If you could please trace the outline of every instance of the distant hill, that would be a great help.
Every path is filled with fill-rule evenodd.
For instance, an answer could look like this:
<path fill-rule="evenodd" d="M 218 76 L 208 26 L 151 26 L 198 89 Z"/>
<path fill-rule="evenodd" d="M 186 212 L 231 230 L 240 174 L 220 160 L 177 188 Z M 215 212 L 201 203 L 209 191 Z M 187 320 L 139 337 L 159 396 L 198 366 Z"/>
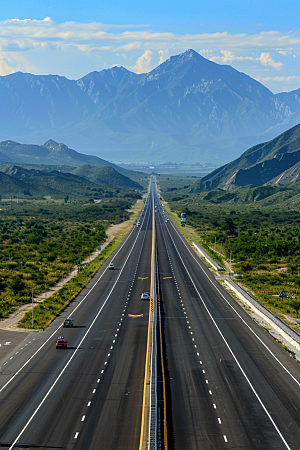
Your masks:
<path fill-rule="evenodd" d="M 200 180 L 192 187 L 191 192 L 195 193 L 218 188 L 225 190 L 229 190 L 239 186 L 253 185 L 260 186 L 267 184 L 272 185 L 281 185 L 290 183 L 296 181 L 299 175 L 300 151 L 300 125 L 296 125 L 271 141 L 254 146 L 245 152 L 237 159 L 215 170 Z"/>
<path fill-rule="evenodd" d="M 81 177 L 94 183 L 106 184 L 112 187 L 118 188 L 131 189 L 142 189 L 142 186 L 136 182 L 118 172 L 112 167 L 104 166 L 106 167 L 96 167 L 88 165 L 84 165 L 79 167 L 71 169 L 69 168 L 63 169 L 62 167 L 60 171 L 65 171 L 66 174 L 68 172 L 80 177 Z"/>
<path fill-rule="evenodd" d="M 9 162 L 19 164 L 25 164 L 48 165 L 57 166 L 61 165 L 78 167 L 84 165 L 91 165 L 97 167 L 110 167 L 121 174 L 128 177 L 133 176 L 137 176 L 136 172 L 127 170 L 116 165 L 108 161 L 102 159 L 96 156 L 83 154 L 71 149 L 63 143 L 58 143 L 50 139 L 44 145 L 25 144 L 21 144 L 10 140 L 6 141 L 0 142 L 0 162 Z"/>
<path fill-rule="evenodd" d="M 110 167 L 94 168 L 98 170 L 98 178 L 94 183 L 88 179 L 88 173 L 83 176 L 61 171 L 45 169 L 46 170 L 40 170 L 32 168 L 28 169 L 20 166 L 7 164 L 0 164 L 0 192 L 2 197 L 7 197 L 16 196 L 22 198 L 39 198 L 47 196 L 54 198 L 62 198 L 68 195 L 73 198 L 77 196 L 82 197 L 90 196 L 92 192 L 98 192 L 100 196 L 105 193 L 108 189 L 125 189 L 140 188 L 142 187 L 128 178 L 120 174 Z M 87 173 L 89 168 L 94 169 L 90 166 L 84 166 Z"/>
<path fill-rule="evenodd" d="M 0 193 L 3 198 L 7 197 L 16 196 L 20 198 L 41 198 L 47 196 L 54 198 L 62 198 L 68 195 L 72 196 L 73 198 L 77 196 L 87 196 L 92 188 L 99 188 L 95 184 L 74 175 L 67 173 L 66 174 L 55 171 L 45 172 L 33 169 L 29 170 L 12 165 L 5 168 L 0 167 Z"/>
<path fill-rule="evenodd" d="M 179 162 L 223 163 L 236 158 L 247 148 L 264 140 L 268 140 L 300 122 L 300 89 L 287 93 L 274 94 L 259 82 L 227 65 L 220 65 L 206 59 L 192 49 L 172 57 L 148 73 L 136 75 L 121 66 L 90 73 L 78 80 L 71 80 L 55 75 L 37 75 L 18 73 L 0 77 L 0 140 L 11 139 L 28 143 L 37 143 L 45 141 L 51 136 L 54 140 L 62 142 L 88 153 L 98 154 L 105 158 L 116 161 Z M 71 162 L 66 164 L 73 165 L 73 155 L 67 155 Z M 91 160 L 84 163 L 95 165 Z"/>

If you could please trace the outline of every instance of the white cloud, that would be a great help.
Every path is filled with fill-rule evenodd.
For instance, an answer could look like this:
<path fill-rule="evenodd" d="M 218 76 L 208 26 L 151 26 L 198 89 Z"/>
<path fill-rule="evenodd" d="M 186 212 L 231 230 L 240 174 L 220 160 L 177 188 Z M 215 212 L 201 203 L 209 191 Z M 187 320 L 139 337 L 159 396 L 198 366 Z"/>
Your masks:
<path fill-rule="evenodd" d="M 159 64 L 162 64 L 166 58 L 166 57 L 168 53 L 168 49 L 164 49 L 166 50 L 160 50 L 158 51 L 159 57 Z"/>
<path fill-rule="evenodd" d="M 24 58 L 22 54 L 19 55 L 14 52 L 10 53 L 11 52 L 4 52 L 0 51 L 0 76 L 4 76 L 20 71 L 27 72 L 31 72 L 31 73 L 36 71 L 36 67 L 31 64 Z"/>
<path fill-rule="evenodd" d="M 153 52 L 150 50 L 146 50 L 143 54 L 143 55 L 138 58 L 135 65 L 132 69 L 136 71 L 138 73 L 144 73 L 149 71 L 149 68 Z"/>
<path fill-rule="evenodd" d="M 276 63 L 276 62 L 272 60 L 269 53 L 265 52 L 263 52 L 260 57 L 259 59 L 262 64 L 266 66 L 271 66 L 277 69 L 281 68 L 282 67 L 282 63 L 280 62 Z"/>
<path fill-rule="evenodd" d="M 258 77 L 254 78 L 258 81 L 263 82 L 271 81 L 272 82 L 282 82 L 286 83 L 298 80 L 300 81 L 300 76 L 285 76 L 287 77 L 281 76 L 283 77 Z"/>
<path fill-rule="evenodd" d="M 13 19 L 0 22 L 0 54 L 6 54 L 6 58 L 0 57 L 0 74 L 9 73 L 18 70 L 28 70 L 28 67 L 36 67 L 35 73 L 57 72 L 71 78 L 84 75 L 83 70 L 100 70 L 115 63 L 122 65 L 126 57 L 127 68 L 140 73 L 148 71 L 158 63 L 160 64 L 168 57 L 185 51 L 190 48 L 197 49 L 205 57 L 222 64 L 229 64 L 253 77 L 261 76 L 263 71 L 270 75 L 275 74 L 279 68 L 284 76 L 300 74 L 300 67 L 297 63 L 300 53 L 300 30 L 285 32 L 276 31 L 260 32 L 254 34 L 221 32 L 190 34 L 179 34 L 168 32 L 151 31 L 147 25 L 119 25 L 115 24 L 68 22 L 58 24 L 46 16 L 43 20 L 23 19 Z"/>
<path fill-rule="evenodd" d="M 232 64 L 233 61 L 258 61 L 262 64 L 266 66 L 270 66 L 279 69 L 283 66 L 281 62 L 276 62 L 273 60 L 268 52 L 263 52 L 260 56 L 256 58 L 248 56 L 236 56 L 233 52 L 224 50 L 220 51 L 223 56 L 214 56 L 209 59 L 215 62 L 220 62 L 224 64 Z"/>
<path fill-rule="evenodd" d="M 251 60 L 251 61 L 255 60 L 255 58 L 247 56 L 243 57 L 244 56 L 236 56 L 233 52 L 224 50 L 222 50 L 220 51 L 223 56 L 214 56 L 209 59 L 215 62 L 220 62 L 224 64 L 232 64 L 232 62 L 236 60 L 238 61 Z"/>
<path fill-rule="evenodd" d="M 89 45 L 94 47 L 103 40 L 122 43 L 134 49 L 137 42 L 140 48 L 155 50 L 159 51 L 163 48 L 173 49 L 204 48 L 201 53 L 224 48 L 231 52 L 234 48 L 251 48 L 262 49 L 265 53 L 277 47 L 284 53 L 286 47 L 295 49 L 300 47 L 300 31 L 282 32 L 277 31 L 263 32 L 250 35 L 245 33 L 235 34 L 224 32 L 180 35 L 168 32 L 161 33 L 137 29 L 146 27 L 148 25 L 127 25 L 105 24 L 99 22 L 87 23 L 67 22 L 59 24 L 52 21 L 49 16 L 41 20 L 24 19 L 26 20 L 13 19 L 0 22 L 0 37 L 12 40 L 27 38 L 32 41 L 46 41 L 50 40 L 54 43 L 65 41 Z M 120 32 L 123 28 L 127 31 Z"/>

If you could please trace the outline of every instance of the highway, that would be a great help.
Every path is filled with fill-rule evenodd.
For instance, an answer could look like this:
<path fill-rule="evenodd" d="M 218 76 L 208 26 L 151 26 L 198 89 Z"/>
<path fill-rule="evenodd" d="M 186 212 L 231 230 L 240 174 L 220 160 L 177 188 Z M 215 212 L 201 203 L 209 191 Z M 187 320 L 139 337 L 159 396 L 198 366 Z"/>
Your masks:
<path fill-rule="evenodd" d="M 148 321 L 149 301 L 141 301 L 141 292 L 150 290 L 150 259 L 152 239 L 152 206 L 150 202 L 141 220 L 141 226 L 133 228 L 121 246 L 109 259 L 78 297 L 51 325 L 44 333 L 31 333 L 0 361 L 0 447 L 13 448 L 42 448 L 121 449 L 138 448 L 140 437 Z M 57 350 L 54 345 L 59 334 L 64 334 L 68 342 L 68 348 Z M 63 319 L 69 316 L 73 317 L 75 326 L 71 328 L 62 328 Z M 115 270 L 107 270 L 108 265 L 113 259 Z"/>
<path fill-rule="evenodd" d="M 259 327 L 213 277 L 205 265 L 189 246 L 171 222 L 165 223 L 160 207 L 156 214 L 160 296 L 162 310 L 166 368 L 167 372 L 168 434 L 169 447 L 182 450 L 199 449 L 300 449 L 300 367 L 266 332 Z"/>
<path fill-rule="evenodd" d="M 162 343 L 166 386 L 165 405 L 167 417 L 167 449 L 188 450 L 213 449 L 300 449 L 300 366 L 264 330 L 260 328 L 221 286 L 171 222 L 167 220 L 155 190 L 155 179 L 151 179 L 150 198 L 145 207 L 140 226 L 133 227 L 122 243 L 81 293 L 45 332 L 23 334 L 10 350 L 0 354 L 0 448 L 83 449 L 127 450 L 139 449 L 140 443 L 149 311 L 149 301 L 141 301 L 141 291 L 150 291 L 152 234 L 152 217 L 154 213 L 157 243 L 158 293 L 162 319 Z M 56 350 L 54 341 L 63 333 L 68 341 L 68 348 Z M 74 319 L 74 328 L 62 328 L 63 319 L 70 316 Z M 0 331 L 0 341 L 6 341 L 5 331 Z M 110 261 L 114 262 L 115 270 L 107 270 Z M 162 384 L 162 373 L 158 371 L 158 385 Z M 152 209 L 152 196 L 155 200 L 156 212 Z M 9 339 L 13 341 L 14 335 L 10 334 Z"/>

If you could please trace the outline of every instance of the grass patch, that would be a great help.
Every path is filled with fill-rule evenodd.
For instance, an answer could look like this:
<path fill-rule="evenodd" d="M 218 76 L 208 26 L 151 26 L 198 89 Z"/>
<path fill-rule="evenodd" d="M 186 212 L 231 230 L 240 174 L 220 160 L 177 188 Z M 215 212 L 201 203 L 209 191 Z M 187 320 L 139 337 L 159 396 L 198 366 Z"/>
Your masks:
<path fill-rule="evenodd" d="M 81 291 L 88 283 L 111 254 L 119 245 L 123 241 L 123 236 L 116 236 L 96 258 L 85 266 L 78 274 L 78 275 L 65 284 L 62 288 L 40 304 L 34 307 L 33 314 L 33 329 L 40 330 L 44 330 L 71 302 Z M 18 327 L 32 329 L 32 312 L 27 312 L 22 320 L 19 322 Z"/>

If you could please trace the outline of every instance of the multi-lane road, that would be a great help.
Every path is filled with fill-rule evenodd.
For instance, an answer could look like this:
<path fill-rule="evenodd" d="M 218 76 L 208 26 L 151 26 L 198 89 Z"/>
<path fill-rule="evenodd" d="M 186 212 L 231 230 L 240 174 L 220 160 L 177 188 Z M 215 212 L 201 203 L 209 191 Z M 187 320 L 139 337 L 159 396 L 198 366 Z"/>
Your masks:
<path fill-rule="evenodd" d="M 148 202 L 144 208 L 140 226 L 133 228 L 120 246 L 77 298 L 44 332 L 16 336 L 0 330 L 0 343 L 12 342 L 9 352 L 0 348 L 0 448 L 99 449 L 139 449 L 142 419 L 149 308 L 149 301 L 141 301 L 141 291 L 150 291 L 152 235 L 152 218 L 154 214 L 157 246 L 159 298 L 162 321 L 162 342 L 166 389 L 165 404 L 167 419 L 167 444 L 169 449 L 191 450 L 204 449 L 300 449 L 300 366 L 263 330 L 254 322 L 220 285 L 170 221 L 165 222 L 165 215 L 155 190 L 155 181 L 152 177 Z M 64 333 L 68 341 L 68 350 L 56 350 L 55 343 L 57 336 Z M 74 328 L 62 329 L 62 322 L 68 315 L 74 319 Z M 114 262 L 115 270 L 107 270 L 110 261 Z M 158 386 L 162 382 L 161 371 L 158 371 Z M 157 414 L 161 421 L 164 414 Z M 157 205 L 155 213 L 153 203 Z"/>

